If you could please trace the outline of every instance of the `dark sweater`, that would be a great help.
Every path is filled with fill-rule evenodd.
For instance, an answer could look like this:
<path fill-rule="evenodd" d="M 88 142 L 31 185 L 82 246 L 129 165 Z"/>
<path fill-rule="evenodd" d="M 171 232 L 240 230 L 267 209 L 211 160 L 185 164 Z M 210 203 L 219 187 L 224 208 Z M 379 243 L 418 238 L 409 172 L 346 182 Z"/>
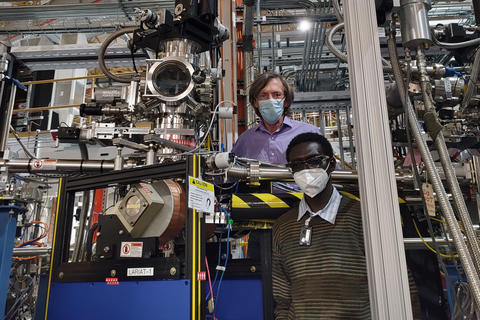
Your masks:
<path fill-rule="evenodd" d="M 298 320 L 307 319 L 317 320 L 326 319 L 332 320 L 339 319 L 371 319 L 370 312 L 367 275 L 360 202 L 348 196 L 344 195 L 340 204 L 334 226 L 320 217 L 313 218 L 309 224 L 312 228 L 311 246 L 299 246 L 300 229 L 305 225 L 308 214 L 304 215 L 297 223 L 298 207 L 287 212 L 278 219 L 273 227 L 273 291 L 275 303 L 275 320 L 294 319 Z M 414 320 L 421 319 L 421 311 L 418 294 L 413 278 L 408 270 L 410 293 Z"/>
<path fill-rule="evenodd" d="M 315 217 L 309 222 L 312 229 L 311 246 L 299 246 L 300 231 L 308 214 L 297 222 L 298 208 L 292 209 L 278 219 L 273 228 L 273 291 L 275 303 L 275 319 L 330 319 L 371 319 L 370 312 L 367 277 L 360 206 L 360 202 L 343 195 L 334 226 L 320 217 Z"/>

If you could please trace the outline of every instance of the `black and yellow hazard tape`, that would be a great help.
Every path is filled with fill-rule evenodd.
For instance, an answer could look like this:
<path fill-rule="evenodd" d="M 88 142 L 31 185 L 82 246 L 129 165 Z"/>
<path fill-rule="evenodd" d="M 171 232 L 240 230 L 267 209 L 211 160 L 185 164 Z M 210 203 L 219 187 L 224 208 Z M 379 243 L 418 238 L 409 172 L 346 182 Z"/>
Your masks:
<path fill-rule="evenodd" d="M 304 193 L 298 192 L 292 192 L 290 193 L 282 193 L 278 194 L 266 193 L 256 193 L 236 194 L 232 195 L 232 208 L 241 209 L 256 208 L 254 209 L 269 208 L 291 208 L 295 207 L 302 198 Z M 350 193 L 344 191 L 340 191 L 341 194 L 355 200 L 360 201 L 360 199 L 354 195 Z"/>

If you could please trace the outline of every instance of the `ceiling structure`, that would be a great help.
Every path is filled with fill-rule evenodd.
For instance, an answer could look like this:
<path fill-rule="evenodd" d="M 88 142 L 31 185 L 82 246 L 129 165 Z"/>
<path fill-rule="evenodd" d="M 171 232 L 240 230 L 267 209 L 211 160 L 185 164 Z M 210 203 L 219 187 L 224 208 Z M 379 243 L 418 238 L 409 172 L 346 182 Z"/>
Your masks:
<path fill-rule="evenodd" d="M 174 0 L 136 1 L 114 0 L 41 0 L 37 1 L 0 1 L 0 41 L 12 46 L 12 51 L 33 70 L 70 68 L 73 61 L 77 67 L 90 68 L 96 67 L 96 53 L 102 41 L 108 33 L 122 27 L 133 26 L 137 24 L 134 18 L 135 8 L 164 9 L 173 10 Z M 276 0 L 260 0 L 255 9 L 261 18 L 254 21 L 254 38 L 257 45 L 254 51 L 254 59 L 257 70 L 275 70 L 296 79 L 297 90 L 306 91 L 343 90 L 348 86 L 348 72 L 346 64 L 340 61 L 330 52 L 325 44 L 326 30 L 337 21 L 332 0 L 302 0 L 298 1 Z M 430 16 L 432 25 L 455 21 L 472 19 L 471 1 L 435 1 Z M 118 59 L 112 59 L 112 66 L 131 66 L 130 52 L 124 44 L 119 44 L 110 50 Z M 85 34 L 89 44 L 81 46 L 69 45 L 60 46 L 62 35 L 67 33 L 80 33 Z M 337 48 L 345 48 L 345 40 L 343 34 L 339 33 L 334 38 Z M 386 42 L 382 28 L 379 28 L 380 40 L 383 55 L 387 57 Z M 297 25 L 304 20 L 309 21 L 312 27 L 306 31 L 298 30 Z M 429 55 L 442 55 L 438 49 L 429 51 Z M 137 54 L 138 64 L 142 64 L 143 54 Z M 321 81 L 327 79 L 331 81 Z"/>

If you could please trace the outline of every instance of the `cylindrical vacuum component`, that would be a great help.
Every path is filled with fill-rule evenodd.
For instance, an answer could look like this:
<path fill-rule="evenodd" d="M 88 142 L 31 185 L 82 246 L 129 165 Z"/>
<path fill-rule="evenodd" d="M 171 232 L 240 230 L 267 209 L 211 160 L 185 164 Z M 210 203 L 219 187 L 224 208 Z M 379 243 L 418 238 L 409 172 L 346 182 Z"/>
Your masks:
<path fill-rule="evenodd" d="M 233 114 L 236 114 L 236 107 L 234 106 L 226 106 L 224 107 L 220 107 L 218 113 L 219 118 L 222 119 L 231 119 L 233 116 Z"/>
<path fill-rule="evenodd" d="M 102 107 L 100 106 L 89 104 L 81 104 L 80 107 L 80 115 L 83 116 L 87 116 L 91 115 L 92 116 L 97 115 L 101 115 L 103 114 L 102 109 Z"/>
<path fill-rule="evenodd" d="M 431 0 L 400 0 L 401 9 L 400 7 L 401 30 L 403 46 L 411 48 L 415 48 L 420 44 L 426 43 L 431 43 L 432 39 L 431 38 L 427 13 L 431 6 Z"/>
<path fill-rule="evenodd" d="M 125 197 L 116 204 L 112 214 L 116 215 L 130 235 L 135 238 L 156 237 L 160 237 L 160 245 L 173 239 L 180 231 L 184 225 L 186 217 L 186 194 L 182 187 L 175 181 L 169 179 L 155 182 L 151 184 L 141 183 L 132 187 Z"/>

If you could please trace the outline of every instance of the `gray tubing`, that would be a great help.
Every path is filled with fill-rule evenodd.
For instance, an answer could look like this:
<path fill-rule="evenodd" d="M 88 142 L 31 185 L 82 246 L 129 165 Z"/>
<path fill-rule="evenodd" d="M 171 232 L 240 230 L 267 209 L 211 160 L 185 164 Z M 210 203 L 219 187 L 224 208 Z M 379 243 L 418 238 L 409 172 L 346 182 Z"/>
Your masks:
<path fill-rule="evenodd" d="M 343 53 L 334 45 L 333 40 L 333 35 L 339 31 L 340 30 L 344 28 L 344 23 L 343 22 L 338 24 L 331 28 L 327 35 L 326 40 L 326 44 L 330 51 L 339 59 L 344 62 L 348 62 L 347 55 Z M 383 66 L 389 68 L 391 67 L 389 62 L 383 58 L 382 57 L 382 62 Z"/>
<path fill-rule="evenodd" d="M 449 50 L 462 48 L 476 45 L 480 45 L 480 38 L 475 39 L 457 43 L 448 43 L 440 42 L 435 36 L 432 31 L 431 35 L 433 43 L 438 46 Z"/>
<path fill-rule="evenodd" d="M 469 283 L 477 306 L 480 306 L 480 281 L 474 267 L 473 262 L 470 256 L 458 224 L 455 217 L 452 207 L 448 199 L 445 189 L 442 183 L 438 172 L 435 167 L 433 159 L 425 142 L 422 137 L 415 112 L 410 100 L 403 96 L 405 91 L 399 91 L 402 98 L 402 103 L 405 103 L 407 108 L 409 121 L 413 134 L 421 153 L 421 155 L 425 162 L 428 173 L 434 189 L 438 196 L 438 200 L 448 228 L 452 235 L 453 240 L 457 249 L 459 257 L 467 277 Z M 404 88 L 402 75 L 400 69 L 396 47 L 391 46 L 389 42 L 389 51 L 395 78 L 399 89 Z"/>
<path fill-rule="evenodd" d="M 480 264 L 480 249 L 471 220 L 469 213 L 464 200 L 463 195 L 459 186 L 458 181 L 451 163 L 449 152 L 446 146 L 444 137 L 442 132 L 440 132 L 435 139 L 435 145 L 440 156 L 440 160 L 446 176 L 447 182 L 452 193 L 453 199 L 461 220 L 464 226 L 467 239 L 469 243 L 477 271 Z M 422 49 L 417 49 L 417 63 L 421 77 L 421 85 L 425 107 L 426 111 L 431 111 L 435 112 L 435 108 L 433 104 L 432 100 L 428 91 L 428 82 L 426 70 L 425 56 Z"/>
<path fill-rule="evenodd" d="M 460 111 L 463 111 L 468 105 L 474 93 L 475 89 L 475 84 L 478 78 L 478 75 L 480 71 L 480 49 L 477 49 L 474 60 L 473 67 L 472 66 L 470 81 L 468 82 L 468 86 L 461 106 Z"/>
<path fill-rule="evenodd" d="M 131 27 L 129 28 L 121 29 L 109 35 L 106 40 L 102 44 L 99 50 L 98 57 L 99 66 L 105 75 L 111 79 L 118 82 L 125 83 L 130 83 L 133 79 L 133 77 L 129 77 L 127 78 L 118 76 L 114 74 L 109 71 L 105 64 L 104 56 L 109 45 L 117 38 L 124 34 L 130 33 L 137 29 L 136 27 Z"/>

